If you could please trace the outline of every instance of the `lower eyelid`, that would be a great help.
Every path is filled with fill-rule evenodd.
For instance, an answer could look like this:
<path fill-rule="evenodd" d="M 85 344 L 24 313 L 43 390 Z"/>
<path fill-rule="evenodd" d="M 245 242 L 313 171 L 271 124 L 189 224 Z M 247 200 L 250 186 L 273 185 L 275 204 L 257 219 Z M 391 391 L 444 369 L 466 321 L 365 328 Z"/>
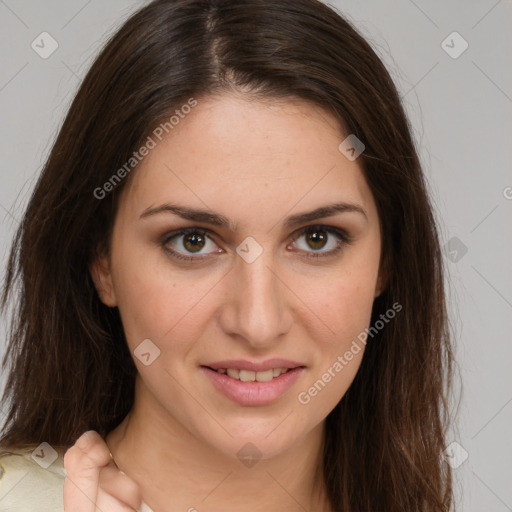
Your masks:
<path fill-rule="evenodd" d="M 304 258 L 316 259 L 327 258 L 335 256 L 346 247 L 344 247 L 348 242 L 340 240 L 334 248 L 327 251 L 304 251 Z"/>

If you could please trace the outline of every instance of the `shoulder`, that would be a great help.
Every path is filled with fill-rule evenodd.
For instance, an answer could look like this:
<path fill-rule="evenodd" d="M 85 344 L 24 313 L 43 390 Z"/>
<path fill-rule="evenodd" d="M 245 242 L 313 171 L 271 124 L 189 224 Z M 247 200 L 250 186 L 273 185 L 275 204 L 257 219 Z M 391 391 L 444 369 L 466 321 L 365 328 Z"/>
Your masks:
<path fill-rule="evenodd" d="M 63 457 L 65 449 L 56 450 L 45 442 L 36 447 L 10 450 L 0 448 L 0 511 L 5 512 L 63 512 L 63 491 L 65 476 L 65 472 L 63 464 Z"/>

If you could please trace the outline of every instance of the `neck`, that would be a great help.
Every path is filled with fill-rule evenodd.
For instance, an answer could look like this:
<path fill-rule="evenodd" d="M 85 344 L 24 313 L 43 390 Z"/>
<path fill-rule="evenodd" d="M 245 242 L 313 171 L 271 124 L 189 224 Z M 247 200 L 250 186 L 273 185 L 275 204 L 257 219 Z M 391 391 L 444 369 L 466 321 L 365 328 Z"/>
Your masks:
<path fill-rule="evenodd" d="M 314 511 L 331 512 L 325 488 L 322 466 L 322 451 L 324 439 L 324 426 L 323 422 L 278 456 L 267 459 L 244 460 L 227 456 L 193 434 L 179 421 L 157 407 L 150 397 L 141 380 L 137 377 L 134 407 L 120 425 L 106 436 L 106 442 L 118 467 L 134 480 L 141 489 L 144 502 L 156 512 L 186 511 L 193 512 L 216 512 L 241 509 L 245 512 L 267 512 L 271 510 L 294 512 Z"/>

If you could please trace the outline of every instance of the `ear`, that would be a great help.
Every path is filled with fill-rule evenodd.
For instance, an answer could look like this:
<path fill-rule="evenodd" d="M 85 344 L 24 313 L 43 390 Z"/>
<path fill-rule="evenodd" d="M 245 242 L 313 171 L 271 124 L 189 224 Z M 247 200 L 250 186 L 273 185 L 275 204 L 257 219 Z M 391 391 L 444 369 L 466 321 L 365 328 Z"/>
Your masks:
<path fill-rule="evenodd" d="M 386 288 L 388 283 L 388 276 L 387 265 L 383 265 L 381 264 L 380 266 L 378 275 L 376 283 L 374 299 L 381 295 Z"/>
<path fill-rule="evenodd" d="M 101 254 L 96 256 L 89 266 L 90 275 L 94 283 L 100 299 L 104 304 L 110 307 L 113 307 L 117 306 L 117 300 L 115 294 L 110 267 L 110 262 L 108 256 L 105 254 Z"/>

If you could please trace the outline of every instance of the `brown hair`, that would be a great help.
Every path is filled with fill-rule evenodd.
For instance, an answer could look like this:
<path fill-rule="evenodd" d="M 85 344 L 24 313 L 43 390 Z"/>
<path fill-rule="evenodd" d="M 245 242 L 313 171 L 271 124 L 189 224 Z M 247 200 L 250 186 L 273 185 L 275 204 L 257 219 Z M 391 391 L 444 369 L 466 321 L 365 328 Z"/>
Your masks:
<path fill-rule="evenodd" d="M 70 446 L 84 430 L 94 429 L 104 436 L 119 424 L 132 407 L 136 369 L 128 349 L 117 309 L 101 304 L 87 268 L 98 250 L 107 249 L 120 193 L 126 179 L 101 201 L 92 193 L 131 157 L 155 127 L 190 98 L 199 98 L 225 91 L 243 91 L 248 97 L 284 99 L 296 97 L 310 101 L 334 114 L 346 132 L 354 134 L 367 146 L 359 161 L 377 204 L 383 231 L 382 263 L 388 271 L 387 288 L 374 302 L 372 324 L 398 300 L 403 310 L 368 342 L 360 369 L 346 394 L 326 418 L 324 470 L 329 496 L 334 509 L 347 511 L 448 511 L 453 504 L 451 472 L 442 455 L 448 423 L 447 402 L 453 361 L 444 294 L 443 273 L 437 230 L 421 167 L 397 90 L 385 68 L 368 43 L 338 13 L 317 0 L 155 0 L 133 15 L 106 45 L 87 74 L 71 106 L 35 188 L 11 249 L 1 303 L 4 313 L 12 295 L 16 295 L 4 368 L 9 357 L 10 369 L 3 400 L 10 403 L 1 441 L 4 446 L 21 447 L 45 441 L 55 446 Z"/>

